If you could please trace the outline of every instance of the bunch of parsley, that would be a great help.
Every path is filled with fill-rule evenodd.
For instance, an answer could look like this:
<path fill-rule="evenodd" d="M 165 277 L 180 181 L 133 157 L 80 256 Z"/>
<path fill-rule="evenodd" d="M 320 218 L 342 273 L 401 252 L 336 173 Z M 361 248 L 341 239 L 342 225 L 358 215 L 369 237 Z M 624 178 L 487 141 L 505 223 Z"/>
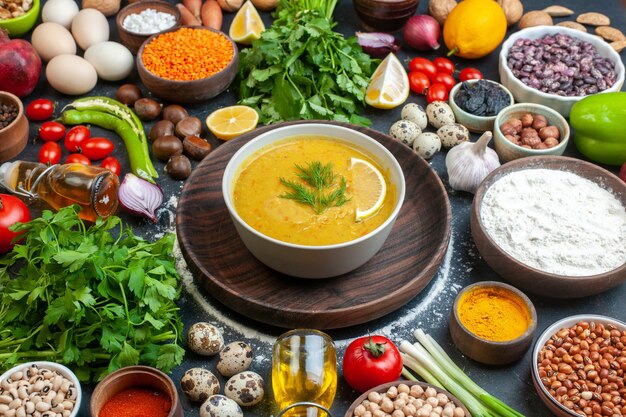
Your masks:
<path fill-rule="evenodd" d="M 172 254 L 174 235 L 167 235 L 152 243 L 139 238 L 114 215 L 88 226 L 78 217 L 79 206 L 65 207 L 56 213 L 44 211 L 41 217 L 13 227 L 15 231 L 24 231 L 25 241 L 0 259 L 0 369 L 6 369 L 14 364 L 34 360 L 49 360 L 69 365 L 81 380 L 99 379 L 118 368 L 140 363 L 155 366 L 167 372 L 183 361 L 184 349 L 180 346 L 183 325 L 175 302 L 180 294 L 179 279 Z"/>
<path fill-rule="evenodd" d="M 367 126 L 371 124 L 370 120 L 358 115 L 364 108 L 365 91 L 377 62 L 364 53 L 354 37 L 347 38 L 332 30 L 335 25 L 331 18 L 337 0 L 281 0 L 274 24 L 262 33 L 261 38 L 253 42 L 252 47 L 241 51 L 238 72 L 238 85 L 239 103 L 253 107 L 259 112 L 261 122 L 267 124 L 286 120 L 309 119 L 321 119 L 341 121 Z"/>

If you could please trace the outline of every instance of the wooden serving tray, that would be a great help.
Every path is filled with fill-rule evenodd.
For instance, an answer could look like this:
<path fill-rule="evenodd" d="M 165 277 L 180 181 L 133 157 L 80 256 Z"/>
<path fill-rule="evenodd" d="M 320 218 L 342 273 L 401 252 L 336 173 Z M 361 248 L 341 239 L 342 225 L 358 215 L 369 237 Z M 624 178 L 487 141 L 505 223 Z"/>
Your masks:
<path fill-rule="evenodd" d="M 184 187 L 178 204 L 176 220 L 178 238 L 183 255 L 196 280 L 213 297 L 244 316 L 272 325 L 286 328 L 305 327 L 324 329 L 340 328 L 360 324 L 378 318 L 399 308 L 416 296 L 431 280 L 437 271 L 448 246 L 451 224 L 450 204 L 442 182 L 426 161 L 421 158 L 405 145 L 377 131 L 343 123 L 329 122 L 358 130 L 377 140 L 393 153 L 402 167 L 406 181 L 406 198 L 393 229 L 381 250 L 366 264 L 350 273 L 327 279 L 309 279 L 295 278 L 276 272 L 260 262 L 246 249 L 235 229 L 223 200 L 221 185 L 224 169 L 233 154 L 249 140 L 266 131 L 290 124 L 307 123 L 300 121 L 262 127 L 219 146 L 196 167 Z"/>

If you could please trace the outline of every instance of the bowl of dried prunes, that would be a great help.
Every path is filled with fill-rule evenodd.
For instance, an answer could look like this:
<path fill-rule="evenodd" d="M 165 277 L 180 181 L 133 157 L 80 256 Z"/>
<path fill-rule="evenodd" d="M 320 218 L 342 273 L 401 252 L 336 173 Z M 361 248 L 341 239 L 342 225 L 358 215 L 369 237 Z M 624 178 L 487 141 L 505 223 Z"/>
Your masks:
<path fill-rule="evenodd" d="M 514 100 L 513 96 L 509 90 L 499 83 L 489 80 L 479 79 L 481 80 L 469 80 L 455 85 L 450 92 L 449 100 L 449 104 L 453 111 L 457 122 L 467 127 L 471 132 L 478 133 L 482 133 L 488 130 L 493 130 L 494 123 L 497 115 L 501 110 L 513 104 Z"/>

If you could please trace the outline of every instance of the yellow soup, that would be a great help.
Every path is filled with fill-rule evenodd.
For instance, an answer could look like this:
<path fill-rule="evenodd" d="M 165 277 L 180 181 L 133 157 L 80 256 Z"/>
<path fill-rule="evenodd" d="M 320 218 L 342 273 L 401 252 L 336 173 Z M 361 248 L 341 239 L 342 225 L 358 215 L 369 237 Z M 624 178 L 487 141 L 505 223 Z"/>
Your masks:
<path fill-rule="evenodd" d="M 387 220 L 394 208 L 395 190 L 390 183 L 387 174 L 376 161 L 358 149 L 346 143 L 324 136 L 296 136 L 266 147 L 256 152 L 242 164 L 235 181 L 233 196 L 234 206 L 240 217 L 250 226 L 263 234 L 285 242 L 312 246 L 334 244 L 350 241 L 370 233 Z M 331 206 L 318 214 L 313 206 L 283 197 L 292 190 L 282 182 L 281 178 L 296 184 L 300 184 L 308 190 L 314 190 L 304 180 L 298 177 L 298 170 L 296 166 L 309 167 L 311 163 L 316 161 L 324 165 L 331 164 L 332 172 L 337 177 L 333 187 L 325 192 L 331 193 L 339 188 L 341 175 L 346 181 L 345 196 L 347 201 L 338 206 Z M 353 178 L 351 166 L 352 158 L 359 158 L 368 162 L 378 169 L 383 175 L 387 191 L 380 209 L 372 215 L 361 221 L 356 221 L 357 202 L 352 193 L 358 186 L 359 177 Z"/>

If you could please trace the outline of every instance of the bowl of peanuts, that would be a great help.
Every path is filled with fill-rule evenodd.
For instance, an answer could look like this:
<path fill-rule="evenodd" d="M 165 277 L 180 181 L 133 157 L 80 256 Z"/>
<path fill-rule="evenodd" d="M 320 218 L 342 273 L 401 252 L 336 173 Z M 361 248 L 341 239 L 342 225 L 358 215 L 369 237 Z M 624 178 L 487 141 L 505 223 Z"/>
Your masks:
<path fill-rule="evenodd" d="M 0 376 L 0 416 L 32 416 L 36 415 L 45 416 L 55 416 L 60 415 L 70 417 L 78 416 L 82 398 L 81 386 L 75 374 L 68 368 L 57 363 L 44 361 L 36 361 L 18 365 L 10 369 Z"/>
<path fill-rule="evenodd" d="M 624 386 L 626 370 L 626 323 L 606 316 L 584 314 L 567 317 L 552 324 L 544 331 L 535 344 L 531 364 L 531 372 L 534 385 L 542 400 L 554 415 L 561 417 L 583 417 L 626 415 L 626 387 Z"/>
<path fill-rule="evenodd" d="M 524 157 L 546 155 L 559 156 L 563 154 L 567 146 L 570 135 L 569 125 L 562 115 L 545 105 L 529 103 L 519 103 L 507 107 L 500 111 L 496 117 L 493 128 L 494 138 L 494 146 L 501 163 Z"/>
<path fill-rule="evenodd" d="M 213 98 L 228 88 L 236 76 L 238 64 L 238 50 L 234 41 L 221 31 L 201 26 L 182 26 L 169 29 L 151 36 L 142 44 L 137 53 L 136 65 L 140 79 L 153 94 L 171 102 L 182 103 L 198 103 Z"/>
<path fill-rule="evenodd" d="M 344 417 L 359 417 L 383 415 L 390 415 L 394 417 L 411 416 L 430 416 L 435 415 L 445 417 L 470 417 L 471 415 L 468 410 L 458 399 L 448 392 L 431 384 L 417 381 L 396 381 L 380 385 L 367 391 L 355 400 L 347 411 Z"/>

